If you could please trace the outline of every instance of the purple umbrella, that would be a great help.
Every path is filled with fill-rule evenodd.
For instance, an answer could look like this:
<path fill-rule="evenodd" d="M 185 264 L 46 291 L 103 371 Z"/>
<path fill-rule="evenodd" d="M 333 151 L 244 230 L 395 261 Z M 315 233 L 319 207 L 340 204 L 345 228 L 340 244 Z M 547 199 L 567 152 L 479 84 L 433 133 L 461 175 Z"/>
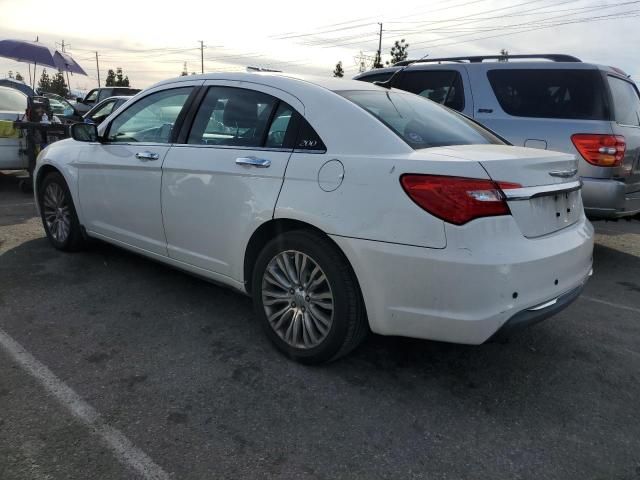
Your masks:
<path fill-rule="evenodd" d="M 25 41 L 12 39 L 0 40 L 0 56 L 22 62 L 34 63 L 34 79 L 33 83 L 35 84 L 35 66 L 42 65 L 57 68 L 57 67 L 50 49 L 43 44 L 38 42 Z"/>
<path fill-rule="evenodd" d="M 81 66 L 68 54 L 60 51 L 55 51 L 53 58 L 55 63 L 58 70 L 74 73 L 82 75 L 87 76 L 87 74 Z"/>

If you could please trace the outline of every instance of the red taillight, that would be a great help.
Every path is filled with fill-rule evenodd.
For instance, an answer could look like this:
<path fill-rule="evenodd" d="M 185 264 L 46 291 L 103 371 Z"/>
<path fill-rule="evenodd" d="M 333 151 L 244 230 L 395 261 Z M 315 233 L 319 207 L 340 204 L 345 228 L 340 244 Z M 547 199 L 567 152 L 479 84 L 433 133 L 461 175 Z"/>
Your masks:
<path fill-rule="evenodd" d="M 404 174 L 400 179 L 402 187 L 412 200 L 423 209 L 447 222 L 458 225 L 464 224 L 475 218 L 511 214 L 504 197 L 502 189 L 521 188 L 519 184 L 504 182 L 495 182 L 491 180 L 457 177 L 427 175 L 417 174 Z"/>
<path fill-rule="evenodd" d="M 574 145 L 584 159 L 589 163 L 597 166 L 610 167 L 619 166 L 622 162 L 626 149 L 626 144 L 624 136 L 614 135 L 592 134 L 574 134 L 571 138 Z"/>

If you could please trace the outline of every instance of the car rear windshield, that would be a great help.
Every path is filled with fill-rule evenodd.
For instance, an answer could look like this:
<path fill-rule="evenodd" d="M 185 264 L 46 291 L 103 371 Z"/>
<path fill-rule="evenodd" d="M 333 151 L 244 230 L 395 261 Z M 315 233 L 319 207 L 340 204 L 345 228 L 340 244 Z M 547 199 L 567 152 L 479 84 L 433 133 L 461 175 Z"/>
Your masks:
<path fill-rule="evenodd" d="M 544 69 L 496 69 L 488 71 L 489 81 L 501 107 L 509 115 L 523 117 L 595 120 L 608 120 L 609 115 L 605 98 L 605 89 L 601 74 L 596 70 Z"/>
<path fill-rule="evenodd" d="M 27 107 L 27 97 L 22 93 L 18 91 L 11 88 L 0 88 L 0 111 L 4 111 L 19 112 L 23 113 Z"/>
<path fill-rule="evenodd" d="M 489 131 L 463 116 L 431 101 L 419 96 L 407 93 L 380 89 L 363 91 L 346 91 L 336 92 L 364 109 L 382 122 L 414 149 L 419 149 L 442 146 L 479 144 L 504 144 L 501 140 Z"/>

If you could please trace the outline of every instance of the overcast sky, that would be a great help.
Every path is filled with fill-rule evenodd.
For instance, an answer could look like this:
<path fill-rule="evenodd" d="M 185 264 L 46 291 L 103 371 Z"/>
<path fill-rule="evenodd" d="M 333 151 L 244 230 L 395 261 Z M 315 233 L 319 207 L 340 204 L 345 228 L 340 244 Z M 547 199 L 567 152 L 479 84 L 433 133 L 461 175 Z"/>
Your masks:
<path fill-rule="evenodd" d="M 189 72 L 200 72 L 199 40 L 204 40 L 204 71 L 243 70 L 249 64 L 293 72 L 330 75 L 337 61 L 343 61 L 347 77 L 357 74 L 356 57 L 362 53 L 372 57 L 378 45 L 378 21 L 383 23 L 383 61 L 394 41 L 405 38 L 409 44 L 410 57 L 482 54 L 496 54 L 504 47 L 511 53 L 568 53 L 589 61 L 616 66 L 640 79 L 640 1 L 550 0 L 405 0 L 401 2 L 370 0 L 363 2 L 324 0 L 315 2 L 293 1 L 265 1 L 223 2 L 184 0 L 177 2 L 149 2 L 114 0 L 103 2 L 66 0 L 62 2 L 27 0 L 0 0 L 0 38 L 38 39 L 53 49 L 62 39 L 69 45 L 68 50 L 88 73 L 90 77 L 72 76 L 72 87 L 86 89 L 97 86 L 95 51 L 99 52 L 101 76 L 103 83 L 108 68 L 122 67 L 135 87 L 144 88 L 157 81 L 179 75 L 186 60 Z M 0 78 L 10 70 L 28 75 L 28 65 L 0 58 Z"/>

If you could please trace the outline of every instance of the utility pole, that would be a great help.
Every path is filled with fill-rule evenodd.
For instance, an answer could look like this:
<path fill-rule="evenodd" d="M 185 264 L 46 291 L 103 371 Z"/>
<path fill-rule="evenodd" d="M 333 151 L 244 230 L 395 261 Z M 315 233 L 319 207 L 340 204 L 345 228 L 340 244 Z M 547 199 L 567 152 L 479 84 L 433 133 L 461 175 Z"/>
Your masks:
<path fill-rule="evenodd" d="M 70 92 L 71 85 L 70 87 L 69 73 L 68 70 L 64 69 L 66 70 L 67 84 L 67 85 L 69 89 L 69 94 Z M 65 43 L 64 38 L 61 42 L 61 45 L 62 53 L 65 53 Z"/>
<path fill-rule="evenodd" d="M 98 87 L 102 86 L 101 85 L 100 78 L 100 73 L 98 57 L 98 53 L 97 51 L 95 52 L 96 64 L 97 71 Z"/>
<path fill-rule="evenodd" d="M 382 37 L 383 27 L 383 23 L 379 22 L 378 24 L 380 28 L 379 31 L 379 43 L 377 53 L 377 59 L 378 65 L 373 64 L 375 68 L 377 68 L 382 67 L 381 52 Z"/>
<path fill-rule="evenodd" d="M 204 62 L 203 53 L 204 45 L 202 40 L 198 41 L 200 42 L 201 58 L 201 72 L 203 75 L 204 71 Z"/>

